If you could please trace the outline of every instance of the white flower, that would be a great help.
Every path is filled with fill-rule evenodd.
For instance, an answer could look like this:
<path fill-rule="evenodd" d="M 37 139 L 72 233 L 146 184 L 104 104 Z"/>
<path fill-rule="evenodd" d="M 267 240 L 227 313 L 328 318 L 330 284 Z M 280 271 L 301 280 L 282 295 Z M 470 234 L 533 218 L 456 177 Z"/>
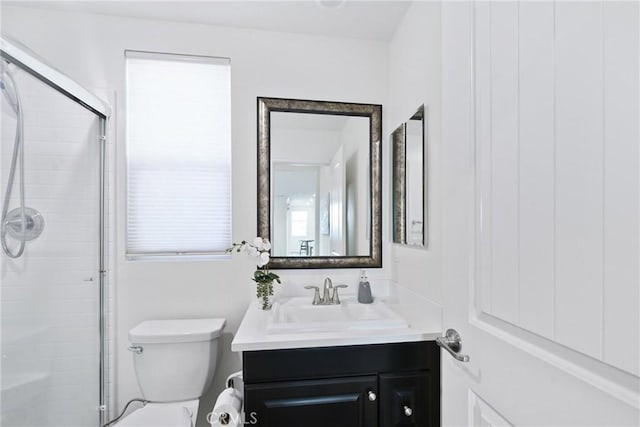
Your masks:
<path fill-rule="evenodd" d="M 260 251 L 263 249 L 264 243 L 263 239 L 260 237 L 256 237 L 252 245 L 253 246 L 258 250 Z"/>
<path fill-rule="evenodd" d="M 259 257 L 258 264 L 257 262 L 258 267 L 262 267 L 269 263 L 270 257 L 268 252 L 262 252 Z"/>
<path fill-rule="evenodd" d="M 249 255 L 253 257 L 258 257 L 260 254 L 259 250 L 254 246 L 250 245 L 249 244 L 247 251 L 248 255 Z"/>
<path fill-rule="evenodd" d="M 271 248 L 271 244 L 268 239 L 263 239 L 263 248 L 261 248 L 265 251 L 269 251 Z"/>

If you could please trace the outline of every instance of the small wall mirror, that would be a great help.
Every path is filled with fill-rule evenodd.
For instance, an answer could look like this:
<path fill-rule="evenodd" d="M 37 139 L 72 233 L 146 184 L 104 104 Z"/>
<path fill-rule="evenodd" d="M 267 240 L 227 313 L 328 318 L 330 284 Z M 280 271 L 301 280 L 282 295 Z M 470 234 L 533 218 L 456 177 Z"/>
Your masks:
<path fill-rule="evenodd" d="M 271 239 L 272 247 L 270 266 L 274 268 L 306 268 L 381 267 L 381 151 L 380 144 L 381 126 L 381 106 L 377 105 L 269 98 L 258 98 L 258 235 Z"/>
<path fill-rule="evenodd" d="M 426 165 L 425 110 L 423 104 L 407 122 L 400 125 L 392 134 L 392 158 L 393 224 L 393 239 L 394 243 L 417 246 L 425 246 L 426 238 Z"/>

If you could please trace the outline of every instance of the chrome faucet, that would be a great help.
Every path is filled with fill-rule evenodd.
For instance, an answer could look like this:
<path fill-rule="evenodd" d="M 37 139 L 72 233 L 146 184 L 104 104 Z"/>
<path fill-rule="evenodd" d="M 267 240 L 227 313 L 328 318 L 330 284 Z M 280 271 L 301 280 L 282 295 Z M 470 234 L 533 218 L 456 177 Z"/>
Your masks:
<path fill-rule="evenodd" d="M 323 295 L 322 299 L 325 304 L 329 304 L 333 302 L 329 292 L 331 290 L 333 290 L 333 285 L 331 280 L 328 276 L 324 281 L 323 288 Z M 327 285 L 328 282 L 328 287 Z"/>
<path fill-rule="evenodd" d="M 323 290 L 323 295 L 324 296 L 320 297 L 319 286 L 305 286 L 304 289 L 315 289 L 312 305 L 339 305 L 340 301 L 338 293 L 338 289 L 347 287 L 347 285 L 337 285 L 333 286 L 331 279 L 327 277 L 324 281 Z"/>

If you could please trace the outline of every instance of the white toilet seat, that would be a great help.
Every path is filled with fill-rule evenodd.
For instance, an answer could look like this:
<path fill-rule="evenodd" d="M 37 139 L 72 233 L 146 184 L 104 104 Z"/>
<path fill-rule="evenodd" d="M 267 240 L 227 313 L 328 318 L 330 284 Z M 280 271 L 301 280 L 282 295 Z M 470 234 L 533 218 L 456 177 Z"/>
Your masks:
<path fill-rule="evenodd" d="M 196 422 L 199 400 L 165 403 L 149 403 L 143 407 L 133 412 L 114 425 L 117 427 L 194 427 Z"/>

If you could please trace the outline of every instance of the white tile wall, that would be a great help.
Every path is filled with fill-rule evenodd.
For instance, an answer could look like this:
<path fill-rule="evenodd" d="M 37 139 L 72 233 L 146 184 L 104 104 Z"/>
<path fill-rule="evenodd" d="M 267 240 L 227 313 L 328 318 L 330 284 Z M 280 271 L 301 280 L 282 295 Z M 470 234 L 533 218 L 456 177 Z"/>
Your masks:
<path fill-rule="evenodd" d="M 15 75 L 23 102 L 24 116 L 26 205 L 39 210 L 45 217 L 45 230 L 38 239 L 28 244 L 23 257 L 13 260 L 1 255 L 2 401 L 2 424 L 21 426 L 88 426 L 98 424 L 99 368 L 99 349 L 98 202 L 99 121 L 93 114 L 21 71 L 16 71 Z M 0 160 L 2 192 L 4 197 L 13 145 L 15 118 L 3 100 Z M 18 205 L 17 185 L 12 195 L 12 208 Z"/>

